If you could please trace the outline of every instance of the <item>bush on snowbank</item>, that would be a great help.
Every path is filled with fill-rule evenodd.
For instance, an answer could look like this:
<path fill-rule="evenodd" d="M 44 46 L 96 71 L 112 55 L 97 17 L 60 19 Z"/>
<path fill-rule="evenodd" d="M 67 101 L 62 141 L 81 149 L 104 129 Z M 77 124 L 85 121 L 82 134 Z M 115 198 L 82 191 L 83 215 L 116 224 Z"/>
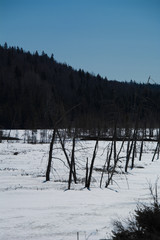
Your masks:
<path fill-rule="evenodd" d="M 153 189 L 150 185 L 150 190 L 153 200 L 153 204 L 152 202 L 149 206 L 144 204 L 139 204 L 134 212 L 132 216 L 131 216 L 123 223 L 120 221 L 115 221 L 114 224 L 115 230 L 112 231 L 113 234 L 112 237 L 113 240 L 160 240 L 160 205 L 158 201 L 157 187 L 156 183 L 155 191 L 153 194 Z"/>

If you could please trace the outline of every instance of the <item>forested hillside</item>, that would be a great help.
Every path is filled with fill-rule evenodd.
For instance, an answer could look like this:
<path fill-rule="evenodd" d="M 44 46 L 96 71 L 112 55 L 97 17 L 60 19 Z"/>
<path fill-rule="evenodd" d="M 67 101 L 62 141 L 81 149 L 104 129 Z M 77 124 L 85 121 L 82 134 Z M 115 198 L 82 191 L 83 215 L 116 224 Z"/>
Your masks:
<path fill-rule="evenodd" d="M 69 127 L 77 126 L 85 129 L 89 129 L 97 127 L 102 128 L 106 128 L 112 126 L 116 123 L 120 127 L 133 126 L 137 122 L 140 127 L 160 127 L 160 85 L 144 84 L 138 84 L 131 81 L 130 83 L 125 82 L 111 81 L 98 75 L 96 76 L 79 69 L 79 72 L 66 64 L 58 63 L 54 58 L 53 54 L 49 58 L 43 51 L 41 55 L 36 52 L 32 54 L 21 49 L 13 47 L 8 47 L 6 43 L 4 46 L 0 46 L 0 128 L 25 129 L 52 128 L 57 120 L 62 119 L 58 127 Z M 69 111 L 72 107 L 73 111 Z"/>

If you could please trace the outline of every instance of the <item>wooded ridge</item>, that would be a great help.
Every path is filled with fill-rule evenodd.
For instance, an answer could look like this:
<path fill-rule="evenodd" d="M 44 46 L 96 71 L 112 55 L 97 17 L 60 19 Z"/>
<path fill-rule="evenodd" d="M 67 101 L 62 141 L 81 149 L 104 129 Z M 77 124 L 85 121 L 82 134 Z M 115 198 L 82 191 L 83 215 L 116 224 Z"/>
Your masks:
<path fill-rule="evenodd" d="M 54 123 L 64 115 L 63 119 L 60 123 L 58 127 L 63 127 L 68 128 L 77 127 L 85 129 L 100 128 L 106 128 L 114 126 L 117 120 L 117 127 L 133 127 L 136 121 L 139 127 L 160 127 L 160 85 L 156 84 L 138 84 L 132 81 L 128 82 L 123 82 L 113 81 L 103 78 L 99 75 L 95 76 L 81 69 L 76 70 L 66 64 L 58 63 L 54 58 L 53 53 L 50 58 L 43 51 L 40 56 L 37 51 L 32 54 L 17 47 L 8 47 L 5 42 L 4 46 L 0 46 L 0 129 L 42 129 L 53 128 Z M 67 113 L 73 106 L 77 106 Z"/>

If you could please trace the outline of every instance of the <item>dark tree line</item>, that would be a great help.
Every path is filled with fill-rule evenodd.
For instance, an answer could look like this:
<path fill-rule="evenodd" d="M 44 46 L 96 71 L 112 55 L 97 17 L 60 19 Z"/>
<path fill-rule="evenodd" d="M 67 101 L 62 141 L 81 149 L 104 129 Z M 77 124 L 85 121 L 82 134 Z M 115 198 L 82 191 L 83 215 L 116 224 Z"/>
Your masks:
<path fill-rule="evenodd" d="M 160 113 L 159 109 L 160 103 L 160 85 L 144 84 L 138 84 L 134 82 L 127 83 L 127 82 L 110 81 L 106 78 L 103 78 L 99 75 L 95 76 L 80 69 L 76 70 L 66 64 L 62 64 L 55 61 L 53 54 L 49 58 L 43 51 L 40 56 L 37 51 L 33 54 L 17 47 L 8 47 L 6 43 L 4 46 L 0 46 L 0 128 L 24 129 L 53 128 L 54 124 L 66 111 L 74 106 L 79 105 L 64 118 L 59 127 L 64 127 L 69 128 L 76 127 L 84 129 L 92 129 L 97 128 L 106 129 L 113 126 L 115 121 L 115 117 L 118 113 L 118 120 L 117 127 L 129 128 L 134 126 L 136 121 L 140 127 L 160 127 Z M 138 112 L 138 119 L 134 119 L 137 117 L 136 112 Z"/>

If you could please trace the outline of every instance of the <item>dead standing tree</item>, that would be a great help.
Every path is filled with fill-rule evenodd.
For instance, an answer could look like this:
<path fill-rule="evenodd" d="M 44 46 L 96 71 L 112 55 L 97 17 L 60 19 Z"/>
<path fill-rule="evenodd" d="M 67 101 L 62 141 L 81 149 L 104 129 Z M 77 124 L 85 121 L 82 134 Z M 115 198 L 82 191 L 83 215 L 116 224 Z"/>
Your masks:
<path fill-rule="evenodd" d="M 142 132 L 143 130 L 142 135 L 141 144 L 140 148 L 139 161 L 141 161 L 143 152 L 144 140 L 145 130 L 143 128 Z"/>
<path fill-rule="evenodd" d="M 116 154 L 116 148 L 113 150 L 115 151 L 114 154 L 114 163 L 112 168 L 109 172 L 108 170 L 108 180 L 106 181 L 105 188 L 107 188 L 112 180 L 113 180 L 113 175 L 115 174 L 118 162 L 119 162 L 120 157 L 119 156 L 122 150 L 124 144 L 124 140 L 123 140 L 119 150 L 118 154 Z M 116 140 L 117 139 L 113 140 L 116 141 Z"/>
<path fill-rule="evenodd" d="M 128 170 L 128 167 L 131 154 L 132 150 L 133 151 L 132 160 L 132 169 L 134 165 L 134 154 L 136 143 L 137 131 L 135 127 L 133 135 L 131 142 L 130 144 L 130 138 L 128 141 L 127 152 L 126 161 L 125 168 L 125 172 L 129 171 Z"/>
<path fill-rule="evenodd" d="M 108 175 L 108 178 L 105 184 L 106 189 L 112 180 L 115 172 L 116 172 L 116 168 L 119 160 L 120 158 L 119 156 L 122 150 L 124 143 L 124 141 L 125 137 L 123 140 L 119 150 L 117 154 L 117 127 L 118 117 L 117 117 L 114 128 L 113 137 L 112 142 L 111 143 L 109 148 L 108 146 L 106 160 L 104 165 L 103 168 L 101 175 L 100 184 L 100 189 L 102 186 L 102 182 L 105 171 Z M 112 156 L 113 154 L 113 163 L 111 166 L 111 162 Z"/>
<path fill-rule="evenodd" d="M 46 181 L 50 181 L 50 175 L 52 160 L 53 146 L 55 141 L 56 133 L 58 130 L 58 126 L 66 116 L 68 114 L 73 110 L 79 106 L 80 106 L 80 103 L 76 105 L 71 108 L 67 111 L 58 119 L 54 125 L 53 129 L 52 136 L 50 144 L 49 153 L 47 168 L 46 173 Z"/>
<path fill-rule="evenodd" d="M 52 135 L 51 141 L 50 144 L 49 155 L 47 168 L 46 173 L 46 181 L 50 181 L 50 173 L 51 169 L 52 157 L 53 147 L 55 139 L 56 133 L 56 128 L 54 128 Z"/>
<path fill-rule="evenodd" d="M 98 144 L 100 135 L 100 131 L 98 131 L 98 134 L 97 139 L 95 144 L 93 153 L 91 162 L 89 172 L 88 174 L 88 159 L 87 159 L 86 174 L 86 181 L 85 186 L 89 191 L 90 187 L 92 176 L 94 164 L 97 153 L 98 148 Z"/>
<path fill-rule="evenodd" d="M 113 138 L 112 142 L 111 149 L 109 156 L 109 162 L 108 160 L 109 165 L 107 166 L 108 180 L 106 181 L 105 188 L 107 188 L 111 181 L 112 181 L 113 177 L 114 174 L 119 160 L 119 156 L 123 147 L 124 143 L 124 140 L 123 140 L 120 148 L 118 154 L 117 153 L 117 126 L 118 116 L 117 119 L 115 123 L 114 130 Z M 112 153 L 112 150 L 113 152 L 113 166 L 111 167 L 110 165 Z M 113 147 L 113 150 L 112 149 Z"/>
<path fill-rule="evenodd" d="M 157 160 L 159 158 L 160 144 L 160 140 L 158 140 L 154 153 L 152 159 L 152 163 L 154 160 L 157 152 Z"/>
<path fill-rule="evenodd" d="M 134 113 L 133 117 L 136 116 L 135 121 L 135 125 L 133 133 L 133 136 L 129 136 L 127 147 L 126 161 L 125 166 L 125 172 L 129 171 L 128 170 L 128 167 L 131 154 L 132 152 L 132 159 L 131 168 L 135 167 L 134 166 L 135 153 L 136 149 L 137 138 L 138 130 L 139 112 L 140 113 L 141 106 L 140 106 L 137 112 L 137 114 Z M 132 137 L 132 141 L 131 139 Z"/>
<path fill-rule="evenodd" d="M 107 154 L 105 163 L 103 167 L 103 169 L 101 174 L 100 185 L 100 189 L 102 186 L 102 182 L 105 171 L 108 171 L 109 167 L 108 169 L 108 166 L 110 166 L 111 153 L 110 155 L 112 147 L 112 145 L 113 141 L 112 141 L 110 150 L 108 147 L 107 152 Z M 106 167 L 107 164 L 107 168 Z"/>
<path fill-rule="evenodd" d="M 76 137 L 74 136 L 76 136 L 74 133 L 72 144 L 72 149 L 71 158 L 70 169 L 69 174 L 68 185 L 68 189 L 70 189 L 72 180 L 72 175 L 73 175 L 75 183 L 77 183 L 76 173 L 75 160 L 75 143 Z"/>
<path fill-rule="evenodd" d="M 62 139 L 60 132 L 59 132 L 57 128 L 57 134 L 59 138 L 60 144 L 61 144 L 62 150 L 66 158 L 69 169 L 69 174 L 68 185 L 68 189 L 70 189 L 72 180 L 72 176 L 73 176 L 74 182 L 77 183 L 76 169 L 75 164 L 75 152 L 76 136 L 76 128 L 74 131 L 74 135 L 72 141 L 71 160 L 67 152 L 65 145 L 65 139 Z"/>

